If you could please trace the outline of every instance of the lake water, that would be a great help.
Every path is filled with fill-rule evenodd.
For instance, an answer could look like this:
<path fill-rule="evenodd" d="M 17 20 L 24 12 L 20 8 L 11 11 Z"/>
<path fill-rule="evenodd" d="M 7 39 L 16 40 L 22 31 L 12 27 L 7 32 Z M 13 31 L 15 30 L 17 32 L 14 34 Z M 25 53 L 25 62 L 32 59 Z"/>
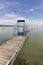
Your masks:
<path fill-rule="evenodd" d="M 38 29 L 37 27 L 36 29 L 32 29 L 30 32 L 30 36 L 29 36 L 24 44 L 24 45 L 21 50 L 16 60 L 13 65 L 39 65 L 43 65 L 43 28 L 39 29 L 41 28 Z M 28 64 L 26 64 L 26 63 L 27 63 Z"/>
<path fill-rule="evenodd" d="M 0 46 L 2 44 L 14 36 L 14 33 L 16 36 L 16 29 L 15 31 L 13 27 L 0 27 Z"/>

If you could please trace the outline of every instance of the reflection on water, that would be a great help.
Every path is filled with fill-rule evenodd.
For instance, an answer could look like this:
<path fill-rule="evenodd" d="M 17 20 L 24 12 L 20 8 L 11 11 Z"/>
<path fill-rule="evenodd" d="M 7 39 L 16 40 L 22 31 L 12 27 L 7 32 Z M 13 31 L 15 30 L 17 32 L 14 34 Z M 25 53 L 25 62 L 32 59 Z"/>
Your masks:
<path fill-rule="evenodd" d="M 11 27 L 0 27 L 0 45 L 6 41 L 13 37 L 14 33 L 14 29 Z M 15 30 L 15 32 L 16 32 L 16 31 Z"/>
<path fill-rule="evenodd" d="M 43 65 L 43 31 L 42 30 L 38 30 L 36 29 L 36 30 L 31 30 L 31 35 L 28 38 L 25 43 L 22 49 L 21 50 L 15 62 L 13 65 Z M 25 58 L 25 60 L 27 60 L 27 61 L 25 61 L 27 64 L 24 64 L 24 59 L 23 58 Z M 21 64 L 17 64 L 17 62 L 21 63 Z M 19 60 L 18 60 L 19 59 Z M 22 60 L 21 59 L 22 59 Z M 28 62 L 28 63 L 27 62 Z"/>

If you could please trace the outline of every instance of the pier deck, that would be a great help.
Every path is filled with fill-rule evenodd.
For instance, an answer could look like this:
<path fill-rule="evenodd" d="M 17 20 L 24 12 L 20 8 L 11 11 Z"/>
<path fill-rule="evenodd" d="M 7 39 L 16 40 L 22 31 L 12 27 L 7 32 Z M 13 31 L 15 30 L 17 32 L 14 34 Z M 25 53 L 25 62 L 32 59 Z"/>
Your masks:
<path fill-rule="evenodd" d="M 10 40 L 6 42 L 2 45 L 0 47 L 0 65 L 5 65 L 6 63 L 11 57 L 16 50 L 20 44 L 24 37 L 22 36 L 15 36 L 17 37 L 13 38 Z"/>

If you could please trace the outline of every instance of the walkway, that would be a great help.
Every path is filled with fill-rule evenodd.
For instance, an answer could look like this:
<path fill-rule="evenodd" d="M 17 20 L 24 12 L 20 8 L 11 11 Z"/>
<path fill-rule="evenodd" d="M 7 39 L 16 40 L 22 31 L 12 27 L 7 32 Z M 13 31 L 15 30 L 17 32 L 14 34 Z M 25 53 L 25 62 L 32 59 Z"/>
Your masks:
<path fill-rule="evenodd" d="M 7 62 L 11 57 L 16 50 L 20 44 L 24 37 L 22 36 L 15 36 L 17 37 L 13 38 L 2 45 L 0 47 L 0 65 L 5 65 Z"/>

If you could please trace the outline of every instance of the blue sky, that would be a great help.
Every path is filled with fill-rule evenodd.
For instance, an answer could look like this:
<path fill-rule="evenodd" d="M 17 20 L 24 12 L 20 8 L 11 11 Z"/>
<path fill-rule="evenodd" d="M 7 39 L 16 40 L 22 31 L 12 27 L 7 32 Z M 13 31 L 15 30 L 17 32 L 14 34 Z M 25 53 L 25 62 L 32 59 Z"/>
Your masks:
<path fill-rule="evenodd" d="M 14 25 L 14 21 L 18 20 L 16 19 L 22 19 L 20 18 L 24 19 L 29 20 L 34 20 L 34 22 L 38 21 L 37 22 L 41 21 L 39 22 L 43 21 L 43 0 L 0 0 L 0 24 L 4 24 L 2 23 L 6 24 L 4 23 L 8 24 L 12 24 L 13 23 Z"/>

